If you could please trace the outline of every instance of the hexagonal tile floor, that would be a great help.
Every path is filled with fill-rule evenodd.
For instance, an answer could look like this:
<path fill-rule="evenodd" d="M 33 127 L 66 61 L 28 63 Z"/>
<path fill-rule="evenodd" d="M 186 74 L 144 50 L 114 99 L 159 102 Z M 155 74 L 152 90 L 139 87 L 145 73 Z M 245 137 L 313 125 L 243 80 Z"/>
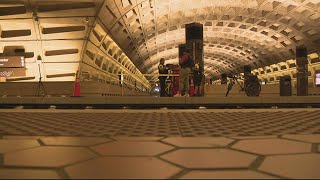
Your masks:
<path fill-rule="evenodd" d="M 232 146 L 232 148 L 241 150 L 257 154 L 266 155 L 284 154 L 301 153 L 306 153 L 311 151 L 311 144 L 309 143 L 298 142 L 282 139 L 262 139 L 254 140 L 256 139 L 252 139 L 250 140 L 243 140 L 239 142 Z"/>
<path fill-rule="evenodd" d="M 278 178 L 270 175 L 255 171 L 251 170 L 210 170 L 212 171 L 205 170 L 199 171 L 201 170 L 194 170 L 181 177 L 180 179 L 276 179 Z"/>
<path fill-rule="evenodd" d="M 168 111 L 84 111 L 80 112 L 70 111 L 54 111 L 42 112 L 14 111 L 0 112 L 0 179 L 74 179 L 91 179 L 95 178 L 112 179 L 120 178 L 177 179 L 229 179 L 249 179 L 320 178 L 319 168 L 320 164 L 320 110 L 295 110 L 291 109 L 286 111 L 278 110 L 248 110 Z M 292 118 L 287 113 L 293 114 L 296 118 Z"/>
<path fill-rule="evenodd" d="M 190 169 L 217 169 L 222 168 L 220 169 L 227 168 L 248 168 L 251 163 L 258 157 L 247 153 L 240 152 L 228 149 L 217 148 L 215 149 L 179 149 L 173 152 L 163 155 L 162 158 L 167 160 L 171 162 Z"/>
<path fill-rule="evenodd" d="M 153 157 L 103 157 L 96 159 L 77 164 L 73 166 L 66 167 L 65 170 L 71 178 L 82 179 L 82 178 L 91 179 L 103 178 L 104 179 L 114 179 L 118 178 L 125 179 L 132 178 L 137 179 L 141 178 L 146 179 L 161 179 L 168 178 L 180 172 L 182 169 Z"/>
<path fill-rule="evenodd" d="M 180 110 L 99 110 L 72 110 L 68 111 L 64 110 L 34 110 L 0 110 L 0 134 L 5 135 L 44 136 L 76 136 L 99 137 L 124 136 L 146 136 L 150 137 L 155 136 L 167 136 L 202 137 L 219 136 L 265 136 L 291 134 L 320 134 L 320 110 L 296 109 L 288 109 L 284 110 L 280 109 L 234 110 Z"/>
<path fill-rule="evenodd" d="M 173 147 L 159 142 L 145 141 L 114 141 L 116 142 L 107 143 L 100 145 L 92 147 L 92 149 L 100 154 L 107 156 L 137 156 L 155 156 L 169 150 L 173 149 Z"/>

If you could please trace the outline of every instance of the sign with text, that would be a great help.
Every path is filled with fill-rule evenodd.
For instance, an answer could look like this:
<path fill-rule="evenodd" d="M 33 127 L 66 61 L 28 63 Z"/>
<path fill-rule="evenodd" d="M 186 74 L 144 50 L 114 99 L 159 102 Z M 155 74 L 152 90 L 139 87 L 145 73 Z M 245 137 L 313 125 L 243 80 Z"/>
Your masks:
<path fill-rule="evenodd" d="M 20 67 L 25 67 L 25 60 L 24 56 L 7 56 L 5 57 L 0 57 L 0 68 L 5 67 L 3 68 Z"/>
<path fill-rule="evenodd" d="M 26 76 L 26 69 L 24 68 L 0 68 L 0 77 L 17 77 Z"/>

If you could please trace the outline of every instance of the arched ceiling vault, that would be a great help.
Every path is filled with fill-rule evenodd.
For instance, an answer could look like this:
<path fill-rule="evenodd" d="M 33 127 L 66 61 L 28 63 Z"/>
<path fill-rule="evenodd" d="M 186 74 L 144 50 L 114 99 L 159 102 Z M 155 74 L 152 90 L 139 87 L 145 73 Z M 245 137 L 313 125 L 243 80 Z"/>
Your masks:
<path fill-rule="evenodd" d="M 161 57 L 166 58 L 168 63 L 177 63 L 178 55 L 178 45 L 185 42 L 185 24 L 196 22 L 204 24 L 204 49 L 205 73 L 209 76 L 219 76 L 222 71 L 240 71 L 242 65 L 249 64 L 256 68 L 262 67 L 290 59 L 294 59 L 296 46 L 305 45 L 310 53 L 320 53 L 320 0 L 195 0 L 0 0 L 0 55 L 6 55 L 14 54 L 16 49 L 24 48 L 26 56 L 27 77 L 33 77 L 34 82 L 39 78 L 37 56 L 41 54 L 41 70 L 45 80 L 51 81 L 62 80 L 74 80 L 74 74 L 80 65 L 89 78 L 108 79 L 113 74 L 128 73 L 139 78 L 142 83 L 148 84 L 142 74 L 147 73 L 157 73 L 157 65 Z M 137 79 L 127 76 L 126 80 L 133 82 Z M 116 75 L 111 77 L 117 79 Z"/>
<path fill-rule="evenodd" d="M 150 72 L 150 67 L 154 67 L 158 62 L 159 58 L 163 56 L 165 57 L 172 56 L 172 48 L 177 48 L 178 44 L 184 43 L 184 25 L 193 22 L 198 22 L 204 24 L 205 57 L 210 58 L 206 54 L 213 48 L 215 52 L 220 51 L 226 52 L 235 50 L 246 55 L 233 56 L 234 61 L 244 62 L 254 65 L 256 67 L 290 59 L 295 56 L 295 50 L 296 46 L 303 45 L 307 47 L 310 53 L 319 51 L 320 37 L 319 29 L 320 21 L 320 2 L 316 0 L 229 0 L 221 1 L 199 0 L 195 1 L 191 0 L 115 0 L 106 2 L 100 12 L 99 17 L 106 27 L 115 38 L 115 39 L 139 68 L 144 72 L 155 73 L 155 68 Z M 246 50 L 259 57 L 252 57 L 247 61 L 247 55 L 236 48 L 241 45 Z M 211 72 L 209 74 L 216 76 L 215 69 L 209 68 Z M 235 47 L 223 43 L 232 43 Z M 214 62 L 217 59 L 209 59 Z M 168 51 L 167 56 L 164 52 Z M 213 41 L 217 43 L 210 43 Z"/>

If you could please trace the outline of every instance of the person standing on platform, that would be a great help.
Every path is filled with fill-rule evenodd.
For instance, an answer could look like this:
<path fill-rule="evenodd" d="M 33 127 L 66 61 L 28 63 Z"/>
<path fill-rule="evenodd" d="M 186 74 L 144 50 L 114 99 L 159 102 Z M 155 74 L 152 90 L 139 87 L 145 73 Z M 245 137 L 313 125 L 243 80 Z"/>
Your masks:
<path fill-rule="evenodd" d="M 193 61 L 189 54 L 189 49 L 186 49 L 182 56 L 179 60 L 180 69 L 179 70 L 179 90 L 175 97 L 180 97 L 182 93 L 184 96 L 189 97 L 189 93 L 190 87 L 189 82 L 189 78 L 191 71 L 192 66 L 193 68 Z"/>
<path fill-rule="evenodd" d="M 160 97 L 165 97 L 166 95 L 166 90 L 165 92 L 166 86 L 166 82 L 167 76 L 159 76 L 160 88 Z M 160 75 L 163 74 L 168 74 L 168 67 L 167 69 L 165 65 L 164 62 L 165 64 L 165 59 L 163 58 L 160 59 L 160 64 L 158 66 L 159 73 Z"/>
<path fill-rule="evenodd" d="M 193 77 L 195 89 L 195 95 L 193 96 L 201 96 L 202 90 L 202 88 L 201 83 L 203 75 L 202 68 L 201 68 L 199 63 L 198 63 L 193 67 L 193 71 L 194 77 Z"/>

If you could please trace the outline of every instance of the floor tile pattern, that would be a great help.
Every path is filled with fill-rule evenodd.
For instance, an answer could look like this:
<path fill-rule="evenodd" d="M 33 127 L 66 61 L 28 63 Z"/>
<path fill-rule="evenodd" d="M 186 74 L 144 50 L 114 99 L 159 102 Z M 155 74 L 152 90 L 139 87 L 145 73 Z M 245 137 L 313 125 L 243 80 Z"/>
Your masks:
<path fill-rule="evenodd" d="M 234 150 L 215 148 L 217 149 L 180 149 L 176 151 L 165 154 L 162 158 L 172 162 L 180 165 L 186 168 L 203 169 L 209 168 L 213 169 L 226 168 L 247 168 L 257 157 L 257 156 L 246 153 L 235 151 Z"/>
<path fill-rule="evenodd" d="M 289 149 L 293 144 L 298 143 L 320 147 L 319 143 L 306 142 L 310 139 L 318 142 L 320 137 L 313 134 L 291 136 L 287 135 L 279 136 L 275 138 L 257 136 L 255 140 L 254 136 L 246 137 L 185 137 L 127 137 L 105 139 L 82 137 L 58 137 L 59 140 L 48 143 L 40 143 L 57 137 L 38 137 L 26 136 L 25 140 L 40 142 L 38 146 L 32 147 L 20 147 L 20 149 L 9 149 L 0 145 L 0 150 L 7 149 L 0 154 L 0 179 L 16 178 L 21 179 L 63 179 L 67 178 L 86 179 L 98 178 L 111 179 L 120 178 L 124 179 L 133 178 L 137 179 L 150 178 L 166 179 L 170 178 L 179 179 L 221 179 L 226 178 L 247 179 L 312 178 L 320 178 L 320 173 L 318 169 L 320 165 L 320 151 L 312 152 L 310 148 L 299 153 L 291 151 L 282 152 L 282 154 L 271 154 L 265 155 L 258 152 L 253 152 L 251 148 L 270 143 L 276 150 L 279 145 L 285 149 Z M 4 136 L 6 141 L 18 141 L 14 136 Z M 219 143 L 223 146 L 210 146 L 212 142 Z M 291 143 L 276 143 L 272 142 L 289 142 Z M 22 140 L 22 135 L 16 137 Z M 10 147 L 16 145 L 8 143 Z M 90 140 L 94 143 L 86 143 Z M 101 144 L 96 145 L 97 141 Z"/>
<path fill-rule="evenodd" d="M 263 155 L 287 154 L 290 153 L 303 153 L 310 152 L 311 150 L 311 144 L 302 142 L 298 142 L 290 140 L 278 139 L 261 139 L 257 140 L 251 139 L 253 140 L 243 140 L 233 146 L 232 147 L 232 148 Z"/>
<path fill-rule="evenodd" d="M 320 139 L 319 126 L 320 114 L 316 111 L 293 111 L 294 117 L 290 117 L 285 113 L 277 110 L 274 114 L 259 112 L 211 112 L 197 113 L 193 112 L 143 113 L 38 113 L 0 113 L 0 179 L 84 179 L 100 178 L 104 179 L 129 178 L 142 179 L 147 178 L 170 179 L 221 179 L 225 178 L 240 179 L 289 179 L 320 178 Z M 149 135 L 145 135 L 151 129 L 155 130 Z M 218 132 L 209 132 L 216 129 Z"/>
<path fill-rule="evenodd" d="M 108 143 L 92 147 L 92 149 L 102 155 L 125 156 L 154 156 L 170 150 L 174 148 L 173 147 L 162 143 L 150 141 L 116 141 L 114 142 Z"/>
<path fill-rule="evenodd" d="M 195 112 L 179 112 L 169 111 L 165 113 L 150 112 L 138 113 L 64 113 L 18 112 L 6 113 L 8 112 L 0 112 L 0 134 L 6 135 L 57 136 L 90 136 L 99 137 L 122 136 L 183 136 L 187 137 L 212 136 L 261 136 L 291 134 L 320 134 L 320 111 L 295 111 L 283 112 L 280 110 L 272 113 L 267 112 L 211 112 L 213 111 L 199 113 Z"/>
<path fill-rule="evenodd" d="M 66 168 L 66 172 L 70 175 L 71 178 L 80 179 L 80 178 L 93 179 L 101 178 L 106 179 L 127 179 L 131 178 L 136 179 L 163 179 L 168 178 L 172 176 L 182 170 L 182 169 L 153 157 L 103 157 L 101 158 L 92 160 L 72 166 Z"/>
<path fill-rule="evenodd" d="M 39 146 L 41 145 L 36 141 L 34 140 L 10 140 L 0 139 L 0 153 L 3 153 L 12 151 L 21 149 L 25 149 Z"/>
<path fill-rule="evenodd" d="M 225 147 L 234 141 L 233 139 L 222 137 L 169 137 L 162 141 L 174 145 L 178 147 Z"/>
<path fill-rule="evenodd" d="M 276 177 L 268 175 L 269 174 L 263 174 L 263 173 L 250 170 L 228 170 L 220 171 L 222 170 L 210 171 L 204 171 L 194 170 L 196 171 L 192 171 L 180 178 L 183 179 L 213 179 L 211 178 L 219 179 L 277 179 Z"/>
<path fill-rule="evenodd" d="M 36 148 L 24 150 L 8 153 L 4 156 L 4 164 L 11 166 L 34 167 L 59 167 L 65 165 L 74 163 L 78 161 L 81 161 L 93 158 L 95 155 L 94 153 L 82 147 L 60 147 L 44 146 Z"/>
<path fill-rule="evenodd" d="M 313 168 L 314 167 L 319 167 L 320 165 L 320 154 L 313 154 L 309 153 L 309 154 L 288 155 L 284 155 L 272 156 L 266 158 L 259 169 L 263 171 L 266 171 L 274 174 L 278 174 L 285 177 L 299 179 L 320 179 L 320 176 L 319 169 Z"/>
<path fill-rule="evenodd" d="M 0 169 L 0 179 L 61 179 L 58 174 L 58 173 L 53 170 L 44 170 L 38 169 L 40 170 L 19 169 Z"/>

